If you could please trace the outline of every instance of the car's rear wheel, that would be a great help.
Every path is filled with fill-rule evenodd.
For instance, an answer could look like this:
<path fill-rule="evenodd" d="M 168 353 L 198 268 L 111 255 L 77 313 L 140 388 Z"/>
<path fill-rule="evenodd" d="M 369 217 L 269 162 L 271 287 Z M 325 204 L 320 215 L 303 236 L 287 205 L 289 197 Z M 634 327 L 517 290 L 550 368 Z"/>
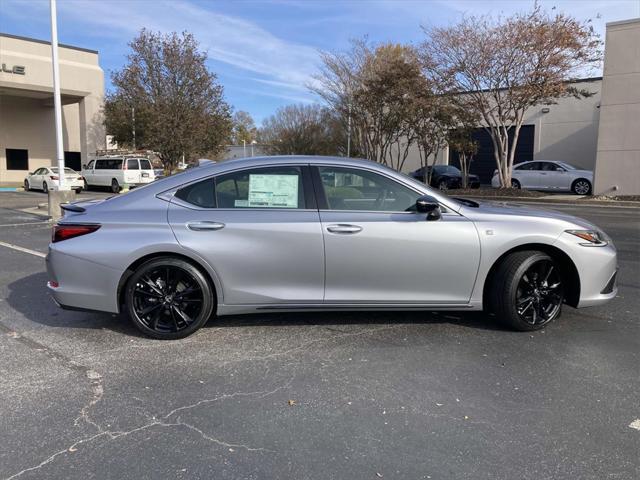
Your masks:
<path fill-rule="evenodd" d="M 500 322 L 514 329 L 522 331 L 529 331 L 541 329 L 560 315 L 564 297 L 561 270 L 553 258 L 543 252 L 537 251 L 522 251 L 512 253 L 505 258 L 498 267 L 492 281 L 490 298 L 492 311 Z"/>
<path fill-rule="evenodd" d="M 83 178 L 84 190 L 87 191 L 89 190 L 89 186 L 85 178 Z"/>
<path fill-rule="evenodd" d="M 592 188 L 591 182 L 586 179 L 578 179 L 573 182 L 571 189 L 574 194 L 581 195 L 590 195 Z"/>
<path fill-rule="evenodd" d="M 442 191 L 446 191 L 449 189 L 449 185 L 447 180 L 445 179 L 443 179 L 439 181 L 438 186 L 439 190 Z"/>
<path fill-rule="evenodd" d="M 42 188 L 45 193 L 47 193 L 49 189 L 48 186 L 47 182 L 43 182 Z"/>
<path fill-rule="evenodd" d="M 128 313 L 136 327 L 149 336 L 159 339 L 180 339 L 192 334 L 206 323 L 214 310 L 215 303 L 213 290 L 203 273 L 192 264 L 182 259 L 165 257 L 151 260 L 141 265 L 128 280 L 125 292 L 125 302 Z"/>
<path fill-rule="evenodd" d="M 25 178 L 24 185 L 24 189 L 25 191 L 29 191 L 30 189 L 29 181 L 26 179 Z"/>
<path fill-rule="evenodd" d="M 121 188 L 117 180 L 116 179 L 112 179 L 111 186 L 111 191 L 116 194 L 120 192 Z"/>
<path fill-rule="evenodd" d="M 511 182 L 511 188 L 517 189 L 521 189 L 521 185 L 519 181 L 515 179 L 512 179 Z"/>
<path fill-rule="evenodd" d="M 83 189 L 82 187 L 79 187 L 74 189 L 76 193 L 76 194 L 80 194 L 81 193 Z"/>

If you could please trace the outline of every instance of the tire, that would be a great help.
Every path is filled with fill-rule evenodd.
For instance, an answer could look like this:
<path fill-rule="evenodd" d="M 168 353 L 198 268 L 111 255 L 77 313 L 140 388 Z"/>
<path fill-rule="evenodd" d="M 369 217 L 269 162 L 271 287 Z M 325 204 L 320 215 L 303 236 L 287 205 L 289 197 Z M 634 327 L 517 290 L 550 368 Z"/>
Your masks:
<path fill-rule="evenodd" d="M 83 178 L 84 188 L 85 191 L 88 191 L 89 190 L 89 186 L 85 178 Z"/>
<path fill-rule="evenodd" d="M 76 194 L 80 194 L 82 192 L 83 188 L 80 187 L 75 189 Z"/>
<path fill-rule="evenodd" d="M 121 188 L 117 180 L 116 179 L 112 179 L 111 185 L 111 189 L 112 193 L 116 194 L 120 192 Z"/>
<path fill-rule="evenodd" d="M 592 186 L 589 180 L 583 178 L 579 178 L 572 183 L 571 190 L 574 194 L 579 195 L 590 195 L 592 191 Z"/>
<path fill-rule="evenodd" d="M 444 179 L 443 179 L 439 181 L 438 185 L 438 189 L 441 191 L 447 191 L 449 188 L 448 180 Z"/>
<path fill-rule="evenodd" d="M 511 188 L 517 189 L 521 189 L 521 185 L 519 181 L 515 179 L 512 179 L 511 182 Z"/>
<path fill-rule="evenodd" d="M 543 252 L 531 250 L 527 251 L 514 252 L 503 259 L 494 274 L 490 286 L 490 293 L 488 297 L 491 309 L 501 323 L 515 330 L 522 331 L 530 331 L 542 329 L 549 323 L 560 316 L 564 298 L 561 272 L 559 267 L 552 257 Z"/>
<path fill-rule="evenodd" d="M 24 185 L 24 191 L 30 191 L 31 189 L 29 183 L 30 182 L 26 179 L 25 178 Z"/>
<path fill-rule="evenodd" d="M 42 189 L 43 187 L 43 192 L 47 193 L 49 191 L 48 187 L 47 182 L 43 182 Z"/>
<path fill-rule="evenodd" d="M 134 325 L 144 334 L 153 338 L 167 340 L 186 338 L 207 323 L 215 308 L 215 297 L 213 289 L 204 274 L 192 264 L 181 259 L 169 257 L 162 257 L 146 262 L 136 269 L 127 282 L 124 297 L 127 312 Z"/>

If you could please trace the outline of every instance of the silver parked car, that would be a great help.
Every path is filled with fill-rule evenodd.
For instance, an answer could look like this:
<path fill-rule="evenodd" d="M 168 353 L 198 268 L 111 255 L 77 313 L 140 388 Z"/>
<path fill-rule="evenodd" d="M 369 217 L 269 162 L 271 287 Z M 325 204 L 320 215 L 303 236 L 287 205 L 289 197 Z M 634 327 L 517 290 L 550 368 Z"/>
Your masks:
<path fill-rule="evenodd" d="M 588 195 L 592 193 L 593 177 L 593 171 L 581 169 L 568 163 L 559 161 L 538 160 L 525 162 L 514 165 L 511 184 L 513 188 L 552 191 L 572 192 L 579 195 Z M 492 185 L 495 189 L 500 187 L 499 177 L 496 170 L 492 179 Z"/>
<path fill-rule="evenodd" d="M 557 213 L 495 203 L 454 199 L 377 163 L 343 158 L 293 156 L 289 157 L 255 157 L 208 165 L 166 178 L 122 196 L 65 206 L 66 214 L 55 227 L 47 258 L 50 292 L 61 307 L 127 313 L 141 331 L 155 338 L 179 338 L 189 335 L 206 323 L 210 316 L 270 311 L 367 310 L 486 310 L 517 330 L 537 330 L 559 316 L 564 302 L 576 308 L 602 304 L 616 296 L 616 251 L 610 239 L 598 228 L 585 220 Z"/>

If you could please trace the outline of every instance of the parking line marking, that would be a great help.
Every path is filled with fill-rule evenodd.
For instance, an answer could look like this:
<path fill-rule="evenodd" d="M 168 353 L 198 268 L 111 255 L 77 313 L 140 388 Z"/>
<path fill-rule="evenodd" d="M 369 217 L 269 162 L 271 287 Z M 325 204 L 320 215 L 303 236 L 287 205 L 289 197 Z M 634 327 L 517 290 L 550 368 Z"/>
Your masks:
<path fill-rule="evenodd" d="M 8 243 L 0 241 L 0 246 L 2 246 L 18 251 L 36 256 L 43 258 L 47 257 L 44 253 L 15 245 Z"/>
<path fill-rule="evenodd" d="M 0 227 L 12 227 L 26 225 L 41 225 L 50 224 L 50 222 L 46 221 L 43 221 L 39 222 L 26 222 L 22 223 L 6 224 L 1 224 Z"/>

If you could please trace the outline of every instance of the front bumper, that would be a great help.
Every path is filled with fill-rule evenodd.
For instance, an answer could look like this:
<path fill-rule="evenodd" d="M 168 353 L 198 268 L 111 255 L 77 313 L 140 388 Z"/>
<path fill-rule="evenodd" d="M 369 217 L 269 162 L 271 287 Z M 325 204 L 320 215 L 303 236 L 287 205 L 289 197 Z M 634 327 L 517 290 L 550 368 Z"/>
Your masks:
<path fill-rule="evenodd" d="M 606 303 L 616 297 L 618 290 L 616 282 L 618 266 L 617 261 L 617 252 L 615 246 L 611 243 L 605 246 L 586 246 L 580 245 L 575 236 L 565 232 L 558 239 L 556 243 L 562 243 L 561 249 L 569 254 L 578 272 L 580 280 L 580 292 L 578 308 L 601 305 Z"/>

